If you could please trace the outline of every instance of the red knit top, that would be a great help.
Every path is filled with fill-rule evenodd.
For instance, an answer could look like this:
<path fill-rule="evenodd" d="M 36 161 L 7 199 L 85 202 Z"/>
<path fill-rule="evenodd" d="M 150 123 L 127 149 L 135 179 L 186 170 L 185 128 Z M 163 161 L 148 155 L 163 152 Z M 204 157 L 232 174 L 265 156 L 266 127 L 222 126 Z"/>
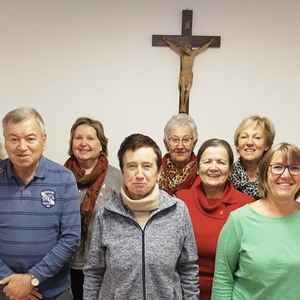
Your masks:
<path fill-rule="evenodd" d="M 230 212 L 246 204 L 254 201 L 253 197 L 245 194 L 235 189 L 232 183 L 228 181 L 223 195 L 217 199 L 207 199 L 202 188 L 202 184 L 198 178 L 197 180 L 191 188 L 187 190 L 178 191 L 177 197 L 182 200 L 187 204 L 191 217 L 198 250 L 198 256 L 200 287 L 201 300 L 211 300 L 212 285 L 215 263 L 215 256 L 218 237 L 222 228 L 229 216 Z"/>

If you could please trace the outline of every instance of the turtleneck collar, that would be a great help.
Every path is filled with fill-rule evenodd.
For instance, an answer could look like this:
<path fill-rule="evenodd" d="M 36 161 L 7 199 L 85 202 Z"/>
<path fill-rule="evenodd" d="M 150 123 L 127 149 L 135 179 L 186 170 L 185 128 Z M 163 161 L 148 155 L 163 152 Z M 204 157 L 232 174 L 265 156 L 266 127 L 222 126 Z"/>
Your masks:
<path fill-rule="evenodd" d="M 143 198 L 138 200 L 134 200 L 129 197 L 128 194 L 129 194 L 126 186 L 123 184 L 121 188 L 121 193 L 124 205 L 134 212 L 135 211 L 143 211 L 141 212 L 149 211 L 153 211 L 153 210 L 158 208 L 159 198 L 159 191 L 158 184 L 156 184 L 151 192 L 147 196 Z"/>

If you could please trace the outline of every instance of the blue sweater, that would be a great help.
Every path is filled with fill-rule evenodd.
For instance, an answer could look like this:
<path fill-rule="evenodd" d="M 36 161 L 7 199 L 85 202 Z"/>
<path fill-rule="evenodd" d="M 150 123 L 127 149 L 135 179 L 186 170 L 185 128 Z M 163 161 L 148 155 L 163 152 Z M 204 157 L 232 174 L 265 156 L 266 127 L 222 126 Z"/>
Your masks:
<path fill-rule="evenodd" d="M 68 262 L 73 252 L 77 249 L 80 237 L 80 224 L 79 203 L 77 185 L 72 172 L 64 167 L 45 158 L 41 157 L 38 169 L 33 179 L 26 185 L 14 175 L 12 164 L 8 158 L 0 162 L 0 278 L 2 279 L 14 273 L 25 273 L 30 272 L 40 280 L 39 290 L 45 298 L 57 295 L 70 287 L 69 270 Z"/>

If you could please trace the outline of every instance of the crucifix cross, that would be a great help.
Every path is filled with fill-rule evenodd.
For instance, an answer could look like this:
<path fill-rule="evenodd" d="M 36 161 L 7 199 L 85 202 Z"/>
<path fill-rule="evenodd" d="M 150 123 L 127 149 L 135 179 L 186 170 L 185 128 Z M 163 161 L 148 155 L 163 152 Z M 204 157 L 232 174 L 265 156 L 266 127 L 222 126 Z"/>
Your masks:
<path fill-rule="evenodd" d="M 182 35 L 152 35 L 152 46 L 168 46 L 174 50 L 180 55 L 181 59 L 181 68 L 179 82 L 180 87 L 179 108 L 179 113 L 189 113 L 189 97 L 193 76 L 192 68 L 193 66 L 195 56 L 203 51 L 209 47 L 220 47 L 221 36 L 192 36 L 192 22 L 193 10 L 182 10 Z M 198 49 L 192 49 L 196 47 Z"/>

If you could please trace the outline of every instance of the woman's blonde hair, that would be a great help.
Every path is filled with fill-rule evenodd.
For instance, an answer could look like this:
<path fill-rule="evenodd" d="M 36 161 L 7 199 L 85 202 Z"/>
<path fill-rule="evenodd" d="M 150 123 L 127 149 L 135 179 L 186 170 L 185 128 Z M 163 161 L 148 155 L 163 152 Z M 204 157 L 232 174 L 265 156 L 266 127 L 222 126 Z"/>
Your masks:
<path fill-rule="evenodd" d="M 104 133 L 104 129 L 102 124 L 98 120 L 94 120 L 90 118 L 86 117 L 79 117 L 72 126 L 70 130 L 70 134 L 69 147 L 68 153 L 71 157 L 73 155 L 72 144 L 74 136 L 74 133 L 76 129 L 79 125 L 87 125 L 93 127 L 96 131 L 97 137 L 102 145 L 102 149 L 101 153 L 102 153 L 106 156 L 108 156 L 108 148 L 107 150 L 108 140 Z"/>
<path fill-rule="evenodd" d="M 247 128 L 260 126 L 264 134 L 264 137 L 266 141 L 266 146 L 270 148 L 272 147 L 275 137 L 276 132 L 275 131 L 275 127 L 272 121 L 266 117 L 261 117 L 257 115 L 250 115 L 243 119 L 242 121 L 238 126 L 235 131 L 234 136 L 234 143 L 237 148 L 238 144 L 238 140 L 241 133 L 242 132 Z"/>
<path fill-rule="evenodd" d="M 271 148 L 265 155 L 262 159 L 259 165 L 259 198 L 266 198 L 270 190 L 268 182 L 268 178 L 271 173 L 269 172 L 272 159 L 275 154 L 279 152 L 281 153 L 282 161 L 284 165 L 295 165 L 300 166 L 300 149 L 294 145 L 287 143 L 283 142 Z M 295 199 L 300 196 L 300 188 L 295 195 Z"/>

